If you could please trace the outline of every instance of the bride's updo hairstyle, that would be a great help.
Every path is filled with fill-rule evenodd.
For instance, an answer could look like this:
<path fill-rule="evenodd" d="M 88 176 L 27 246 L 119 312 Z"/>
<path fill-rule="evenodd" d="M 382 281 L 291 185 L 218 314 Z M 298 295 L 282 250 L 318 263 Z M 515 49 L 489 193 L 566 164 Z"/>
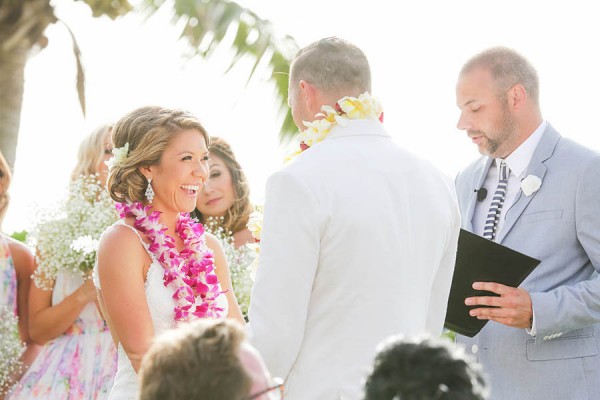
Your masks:
<path fill-rule="evenodd" d="M 208 149 L 210 142 L 208 134 L 198 119 L 188 112 L 153 106 L 148 106 L 134 110 L 120 119 L 115 125 L 112 132 L 113 151 L 116 154 L 128 144 L 128 152 L 121 157 L 117 157 L 109 172 L 107 187 L 111 196 L 116 202 L 123 203 L 128 201 L 135 202 L 146 202 L 145 195 L 147 180 L 140 170 L 141 168 L 159 164 L 162 154 L 168 146 L 171 139 L 181 131 L 193 129 L 198 131 L 203 135 Z"/>

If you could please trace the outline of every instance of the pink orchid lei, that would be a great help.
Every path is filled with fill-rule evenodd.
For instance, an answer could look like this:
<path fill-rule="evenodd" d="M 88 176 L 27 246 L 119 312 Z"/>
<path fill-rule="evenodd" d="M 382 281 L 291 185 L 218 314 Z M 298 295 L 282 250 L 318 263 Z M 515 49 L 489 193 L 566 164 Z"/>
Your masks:
<path fill-rule="evenodd" d="M 121 218 L 131 217 L 135 220 L 134 227 L 145 235 L 150 242 L 148 249 L 162 265 L 164 269 L 163 281 L 165 286 L 174 285 L 176 289 L 173 297 L 176 301 L 174 321 L 189 321 L 197 318 L 212 317 L 220 317 L 223 310 L 217 303 L 217 297 L 224 292 L 220 289 L 218 279 L 215 270 L 212 251 L 206 246 L 203 226 L 191 219 L 187 213 L 180 214 L 176 226 L 176 233 L 184 241 L 185 249 L 180 252 L 176 251 L 174 239 L 165 233 L 168 228 L 159 222 L 161 212 L 155 211 L 148 215 L 151 206 L 145 206 L 139 202 L 129 204 L 117 203 L 116 206 Z"/>

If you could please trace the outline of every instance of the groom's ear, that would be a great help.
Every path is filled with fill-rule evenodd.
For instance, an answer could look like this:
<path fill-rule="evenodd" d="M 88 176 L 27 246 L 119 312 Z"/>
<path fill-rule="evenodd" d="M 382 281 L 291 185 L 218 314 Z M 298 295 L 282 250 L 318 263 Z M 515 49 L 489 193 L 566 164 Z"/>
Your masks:
<path fill-rule="evenodd" d="M 304 104 L 305 108 L 310 111 L 316 110 L 317 113 L 320 109 L 322 104 L 318 104 L 319 102 L 319 96 L 318 89 L 313 85 L 306 81 L 302 80 L 298 83 L 301 96 L 301 100 Z"/>

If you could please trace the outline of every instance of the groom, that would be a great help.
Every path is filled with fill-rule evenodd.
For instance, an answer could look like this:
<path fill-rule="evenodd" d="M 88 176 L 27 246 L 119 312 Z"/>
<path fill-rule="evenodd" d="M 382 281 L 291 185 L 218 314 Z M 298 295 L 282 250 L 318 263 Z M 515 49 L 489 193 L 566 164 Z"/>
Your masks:
<path fill-rule="evenodd" d="M 428 163 L 396 145 L 379 120 L 381 112 L 377 103 L 367 92 L 371 91 L 370 67 L 364 53 L 355 46 L 337 38 L 326 38 L 299 51 L 291 64 L 289 102 L 296 125 L 302 130 L 307 120 L 311 131 L 301 133 L 303 151 L 268 180 L 259 266 L 252 294 L 249 315 L 251 340 L 261 353 L 273 374 L 285 379 L 287 400 L 317 400 L 358 399 L 362 397 L 361 384 L 375 354 L 376 345 L 388 335 L 401 333 L 410 335 L 427 331 L 437 335 L 441 334 L 454 264 L 460 220 L 453 184 Z"/>

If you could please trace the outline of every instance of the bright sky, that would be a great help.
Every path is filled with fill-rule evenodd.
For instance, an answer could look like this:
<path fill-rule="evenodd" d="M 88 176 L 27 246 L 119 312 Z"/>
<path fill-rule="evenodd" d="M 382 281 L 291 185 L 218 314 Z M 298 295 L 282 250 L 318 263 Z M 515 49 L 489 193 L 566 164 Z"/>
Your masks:
<path fill-rule="evenodd" d="M 274 22 L 276 32 L 294 36 L 302 47 L 322 37 L 335 35 L 352 41 L 364 50 L 370 60 L 373 76 L 373 93 L 384 104 L 386 128 L 397 142 L 432 162 L 452 177 L 478 155 L 475 147 L 456 126 L 459 111 L 455 104 L 455 80 L 460 67 L 468 57 L 495 44 L 512 47 L 524 54 L 537 67 L 541 81 L 541 103 L 544 117 L 565 136 L 600 151 L 600 137 L 595 116 L 600 106 L 600 55 L 597 50 L 600 31 L 593 2 L 577 0 L 571 2 L 506 0 L 502 2 L 474 0 L 391 2 L 383 0 L 347 0 L 343 2 L 315 0 L 245 0 L 239 2 Z M 84 119 L 78 105 L 74 82 L 75 72 L 71 40 L 64 26 L 57 24 L 47 30 L 50 46 L 30 59 L 26 71 L 25 94 L 11 205 L 3 228 L 8 232 L 29 228 L 34 210 L 54 201 L 64 193 L 80 140 L 98 124 L 115 120 L 136 107 L 151 104 L 188 109 L 200 118 L 211 135 L 222 136 L 230 142 L 251 183 L 253 201 L 262 203 L 267 176 L 281 166 L 285 151 L 278 145 L 278 130 L 281 120 L 274 97 L 274 87 L 266 82 L 268 74 L 263 70 L 245 87 L 250 64 L 240 65 L 227 75 L 223 74 L 229 64 L 228 49 L 222 48 L 210 60 L 188 59 L 185 45 L 177 41 L 177 31 L 172 27 L 168 11 L 145 21 L 134 14 L 113 22 L 107 18 L 94 19 L 83 3 L 70 0 L 56 0 L 57 13 L 74 31 L 82 51 L 87 77 L 88 116 Z"/>

